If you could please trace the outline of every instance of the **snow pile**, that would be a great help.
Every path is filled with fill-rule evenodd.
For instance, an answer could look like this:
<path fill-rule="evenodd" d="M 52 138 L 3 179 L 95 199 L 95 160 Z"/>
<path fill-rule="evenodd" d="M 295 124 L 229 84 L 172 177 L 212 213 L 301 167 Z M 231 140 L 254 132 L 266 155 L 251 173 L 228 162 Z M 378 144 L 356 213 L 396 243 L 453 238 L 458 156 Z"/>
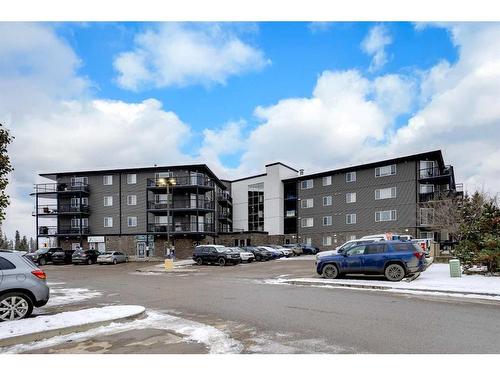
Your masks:
<path fill-rule="evenodd" d="M 490 297 L 490 299 L 500 299 L 500 277 L 489 277 L 478 275 L 464 275 L 458 278 L 451 278 L 448 264 L 433 264 L 416 279 L 411 282 L 392 282 L 381 280 L 368 279 L 363 276 L 355 279 L 347 278 L 336 279 L 310 278 L 298 278 L 288 279 L 280 278 L 267 280 L 263 281 L 268 284 L 287 284 L 302 283 L 303 285 L 309 283 L 313 286 L 350 287 L 379 287 L 382 289 L 389 288 L 394 291 L 433 292 L 456 294 L 467 296 L 475 295 L 478 296 Z"/>
<path fill-rule="evenodd" d="M 35 350 L 62 344 L 69 342 L 81 342 L 99 336 L 110 335 L 131 330 L 152 329 L 160 329 L 168 331 L 172 331 L 186 336 L 186 341 L 193 341 L 204 344 L 208 347 L 210 353 L 218 354 L 229 353 L 240 353 L 243 348 L 239 342 L 231 338 L 224 332 L 214 327 L 193 321 L 154 311 L 148 311 L 145 318 L 124 322 L 114 322 L 107 325 L 91 329 L 87 331 L 58 336 L 43 340 L 26 344 L 21 344 L 4 348 L 0 348 L 0 353 L 21 353 L 30 350 Z"/>
<path fill-rule="evenodd" d="M 133 305 L 119 305 L 117 306 L 110 306 L 58 313 L 53 315 L 43 316 L 39 316 L 32 318 L 21 320 L 4 322 L 0 323 L 0 340 L 13 337 L 39 333 L 43 332 L 71 327 L 75 327 L 92 323 L 96 323 L 125 318 L 139 314 L 145 311 L 145 307 Z"/>
<path fill-rule="evenodd" d="M 45 307 L 57 306 L 62 305 L 75 303 L 101 296 L 103 293 L 85 288 L 55 288 L 51 287 L 50 293 L 50 297 L 49 301 Z"/>

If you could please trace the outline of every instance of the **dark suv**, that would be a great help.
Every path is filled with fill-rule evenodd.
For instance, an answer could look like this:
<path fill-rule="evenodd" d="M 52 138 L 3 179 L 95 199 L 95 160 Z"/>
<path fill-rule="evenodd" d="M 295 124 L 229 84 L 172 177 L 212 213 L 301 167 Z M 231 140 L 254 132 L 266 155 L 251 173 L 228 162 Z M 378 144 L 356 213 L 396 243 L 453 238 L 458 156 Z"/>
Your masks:
<path fill-rule="evenodd" d="M 81 250 L 76 250 L 72 255 L 72 263 L 75 264 L 87 264 L 89 265 L 97 263 L 97 260 L 99 253 L 97 250 L 87 250 L 79 249 Z"/>
<path fill-rule="evenodd" d="M 273 259 L 273 254 L 269 251 L 262 248 L 252 246 L 248 246 L 246 247 L 242 247 L 242 249 L 243 249 L 254 254 L 256 262 L 257 261 L 267 261 Z"/>
<path fill-rule="evenodd" d="M 242 261 L 241 257 L 239 252 L 229 250 L 226 247 L 218 245 L 200 245 L 195 248 L 192 259 L 199 265 L 208 264 L 219 264 L 220 266 L 224 266 L 227 264 L 231 264 L 235 265 L 241 263 Z"/>
<path fill-rule="evenodd" d="M 30 259 L 35 263 L 42 266 L 48 263 L 52 262 L 52 256 L 55 252 L 60 251 L 63 249 L 59 247 L 52 247 L 50 248 L 41 248 L 35 251 L 34 253 L 30 253 L 26 254 L 26 257 Z"/>
<path fill-rule="evenodd" d="M 423 271 L 426 269 L 425 260 L 425 254 L 420 247 L 411 242 L 403 241 L 382 241 L 378 242 L 360 244 L 352 247 L 340 254 L 329 255 L 318 258 L 316 262 L 316 272 L 326 278 L 336 278 L 341 275 L 348 274 L 377 274 L 384 275 L 388 281 L 400 281 L 405 277 L 410 276 Z"/>
<path fill-rule="evenodd" d="M 53 264 L 71 264 L 72 262 L 72 256 L 75 251 L 76 250 L 64 250 L 60 249 L 62 250 L 57 251 L 52 254 L 52 260 Z"/>

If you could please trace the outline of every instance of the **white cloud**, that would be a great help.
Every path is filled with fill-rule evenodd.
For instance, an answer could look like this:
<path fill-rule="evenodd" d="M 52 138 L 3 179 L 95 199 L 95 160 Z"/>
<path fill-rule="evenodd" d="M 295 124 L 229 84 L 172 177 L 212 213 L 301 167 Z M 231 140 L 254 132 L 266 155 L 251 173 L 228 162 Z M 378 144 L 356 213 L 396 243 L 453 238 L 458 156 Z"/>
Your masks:
<path fill-rule="evenodd" d="M 262 51 L 241 40 L 237 35 L 236 28 L 225 27 L 220 24 L 189 24 L 165 23 L 160 25 L 155 29 L 151 29 L 136 35 L 134 49 L 120 54 L 114 61 L 114 66 L 118 73 L 117 82 L 121 87 L 132 90 L 138 90 L 145 87 L 161 87 L 176 86 L 180 87 L 198 84 L 207 86 L 215 84 L 225 84 L 229 77 L 259 70 L 266 66 L 269 62 Z"/>
<path fill-rule="evenodd" d="M 361 45 L 362 50 L 367 54 L 372 56 L 372 60 L 369 69 L 369 71 L 373 72 L 378 70 L 384 66 L 388 62 L 388 57 L 385 48 L 392 43 L 392 38 L 387 27 L 381 24 L 372 27 L 367 35 L 362 42 Z"/>
<path fill-rule="evenodd" d="M 328 22 L 314 21 L 316 22 L 311 22 L 307 25 L 311 33 L 315 34 L 329 31 L 332 28 L 333 24 L 332 22 Z"/>

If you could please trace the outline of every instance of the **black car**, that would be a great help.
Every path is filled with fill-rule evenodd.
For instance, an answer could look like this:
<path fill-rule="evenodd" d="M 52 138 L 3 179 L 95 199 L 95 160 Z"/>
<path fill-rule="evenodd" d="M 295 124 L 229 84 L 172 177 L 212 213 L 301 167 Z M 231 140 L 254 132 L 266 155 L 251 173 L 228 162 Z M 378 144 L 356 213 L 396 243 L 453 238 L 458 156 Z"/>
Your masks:
<path fill-rule="evenodd" d="M 97 263 L 97 259 L 100 253 L 96 250 L 89 250 L 79 249 L 81 250 L 76 250 L 72 255 L 72 263 L 75 264 L 87 264 L 89 265 Z"/>
<path fill-rule="evenodd" d="M 229 250 L 226 247 L 218 245 L 200 245 L 195 248 L 192 259 L 199 265 L 208 264 L 219 264 L 220 266 L 224 266 L 227 264 L 231 264 L 235 265 L 241 263 L 242 261 L 241 257 L 239 252 Z"/>
<path fill-rule="evenodd" d="M 35 263 L 36 263 L 41 266 L 42 266 L 48 263 L 52 262 L 52 258 L 53 254 L 59 251 L 62 251 L 62 248 L 58 247 L 52 247 L 50 248 L 41 248 L 37 250 L 33 253 L 26 254 L 26 257 L 30 259 Z"/>
<path fill-rule="evenodd" d="M 246 247 L 242 247 L 242 249 L 243 249 L 254 254 L 256 262 L 257 261 L 267 261 L 273 259 L 273 255 L 270 251 L 260 248 L 252 246 L 248 246 Z"/>
<path fill-rule="evenodd" d="M 305 244 L 292 244 L 301 247 L 303 251 L 303 254 L 310 254 L 315 255 L 319 252 L 319 248 L 317 247 Z M 289 244 L 288 246 L 290 246 Z"/>
<path fill-rule="evenodd" d="M 52 260 L 53 264 L 71 264 L 72 262 L 72 256 L 75 251 L 73 250 L 62 250 L 61 248 L 61 250 L 54 252 L 52 256 Z"/>

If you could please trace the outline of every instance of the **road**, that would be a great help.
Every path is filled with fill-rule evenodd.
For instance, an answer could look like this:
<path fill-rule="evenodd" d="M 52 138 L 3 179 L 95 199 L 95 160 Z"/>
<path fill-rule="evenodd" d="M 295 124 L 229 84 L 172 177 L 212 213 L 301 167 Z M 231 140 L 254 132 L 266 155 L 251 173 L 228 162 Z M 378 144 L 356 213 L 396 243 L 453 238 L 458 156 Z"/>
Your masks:
<path fill-rule="evenodd" d="M 104 292 L 102 296 L 92 300 L 92 304 L 109 303 L 136 304 L 214 326 L 222 330 L 243 345 L 243 352 L 304 353 L 500 353 L 500 305 L 492 303 L 478 303 L 426 296 L 389 294 L 382 291 L 321 288 L 264 284 L 263 280 L 280 276 L 307 277 L 315 276 L 313 260 L 294 259 L 227 267 L 209 266 L 194 266 L 186 268 L 184 272 L 160 274 L 134 272 L 145 264 L 131 263 L 112 266 L 45 266 L 50 281 L 65 282 L 67 287 L 83 287 Z"/>

